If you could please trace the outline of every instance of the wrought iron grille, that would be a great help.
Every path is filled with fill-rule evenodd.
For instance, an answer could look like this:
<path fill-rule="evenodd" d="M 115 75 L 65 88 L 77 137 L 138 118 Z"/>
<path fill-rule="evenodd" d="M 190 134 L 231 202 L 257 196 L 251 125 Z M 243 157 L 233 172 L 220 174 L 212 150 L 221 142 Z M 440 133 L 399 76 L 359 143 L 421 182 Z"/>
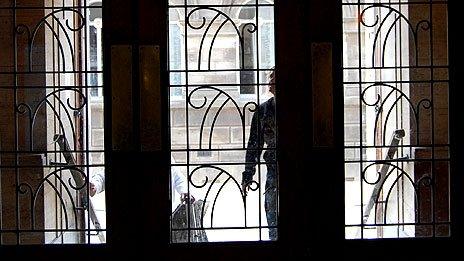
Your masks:
<path fill-rule="evenodd" d="M 449 169 L 448 104 L 448 83 L 447 1 L 410 1 L 404 0 L 386 1 L 382 0 L 370 1 L 343 0 L 344 49 L 345 149 L 345 238 L 350 239 L 416 237 L 445 237 L 450 235 Z"/>
<path fill-rule="evenodd" d="M 171 166 L 172 213 L 171 220 L 171 242 L 244 241 L 277 240 L 278 196 L 278 185 L 276 156 L 275 98 L 268 91 L 273 85 L 269 78 L 274 70 L 274 1 L 240 0 L 207 1 L 169 0 L 169 49 L 171 148 L 172 161 Z M 185 200 L 179 200 L 179 194 L 188 195 Z M 193 196 L 194 201 L 187 199 Z"/>
<path fill-rule="evenodd" d="M 47 244 L 85 244 L 105 242 L 105 210 L 103 194 L 91 197 L 91 183 L 104 188 L 102 76 L 101 41 L 101 1 L 83 0 L 7 0 L 0 3 L 0 142 L 0 245 Z M 102 178 L 97 181 L 92 179 L 93 174 Z"/>

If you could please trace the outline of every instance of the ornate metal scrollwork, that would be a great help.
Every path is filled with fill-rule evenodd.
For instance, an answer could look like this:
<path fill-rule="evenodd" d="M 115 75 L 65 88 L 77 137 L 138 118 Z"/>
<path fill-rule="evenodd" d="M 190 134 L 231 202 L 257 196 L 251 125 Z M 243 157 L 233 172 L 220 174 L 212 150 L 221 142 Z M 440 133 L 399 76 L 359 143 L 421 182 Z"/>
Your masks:
<path fill-rule="evenodd" d="M 250 5 L 241 4 L 233 5 L 224 4 L 211 6 L 186 4 L 182 18 L 178 18 L 182 28 L 185 39 L 183 48 L 185 66 L 179 66 L 185 74 L 185 105 L 186 129 L 186 153 L 197 152 L 196 156 L 187 156 L 186 164 L 188 184 L 193 195 L 201 195 L 197 205 L 192 204 L 194 211 L 188 215 L 187 220 L 195 219 L 195 223 L 188 226 L 188 221 L 174 222 L 173 231 L 184 230 L 191 235 L 197 230 L 211 231 L 211 235 L 224 228 L 222 235 L 226 235 L 228 229 L 242 230 L 267 229 L 262 223 L 263 193 L 253 193 L 252 197 L 248 197 L 248 204 L 257 204 L 252 209 L 247 204 L 246 191 L 258 191 L 261 187 L 261 168 L 257 172 L 257 181 L 241 180 L 243 168 L 254 163 L 247 160 L 245 154 L 249 151 L 261 151 L 265 148 L 247 147 L 247 135 L 252 113 L 259 120 L 258 111 L 261 91 L 258 85 L 263 85 L 260 77 L 269 66 L 260 66 L 261 50 L 267 45 L 260 43 L 268 40 L 258 35 L 259 12 L 264 4 Z M 233 204 L 238 213 L 234 216 L 219 218 L 223 201 Z M 251 93 L 241 91 L 242 86 L 257 88 L 256 99 L 251 98 Z M 256 16 L 249 15 L 245 18 L 240 15 L 241 8 L 247 8 L 251 15 L 254 10 Z M 222 57 L 227 57 L 227 60 L 216 57 L 216 52 L 221 48 L 227 49 Z M 227 139 L 218 139 L 218 133 L 227 129 Z M 233 16 L 225 10 L 232 10 L 237 16 Z M 220 46 L 224 38 L 228 46 Z M 256 221 L 259 223 L 255 228 L 250 225 Z M 203 152 L 217 152 L 214 156 Z M 262 164 L 261 159 L 257 159 L 258 166 Z M 192 129 L 196 137 L 191 138 Z M 201 215 L 201 226 L 197 221 Z M 189 242 L 197 242 L 186 237 Z M 172 215 L 178 217 L 179 211 Z M 274 150 L 276 146 L 271 146 L 270 150 Z M 182 44 L 175 43 L 175 48 Z M 183 151 L 183 147 L 175 150 Z M 222 129 L 217 126 L 224 124 Z M 244 213 L 242 220 L 242 206 Z M 268 226 L 275 226 L 269 222 Z M 193 41 L 195 46 L 190 46 Z M 184 25 L 182 19 L 186 19 Z"/>
<path fill-rule="evenodd" d="M 84 15 L 77 10 L 70 8 L 61 8 L 53 11 L 51 13 L 45 16 L 36 24 L 32 30 L 27 25 L 21 24 L 17 25 L 15 31 L 19 35 L 26 34 L 28 42 L 27 48 L 28 50 L 28 62 L 29 60 L 28 68 L 29 72 L 33 72 L 33 53 L 34 43 L 40 28 L 43 26 L 49 29 L 57 43 L 61 57 L 62 71 L 66 71 L 66 57 L 64 47 L 60 35 L 65 37 L 65 42 L 69 50 L 71 59 L 72 67 L 71 71 L 75 71 L 76 67 L 74 45 L 68 31 L 75 32 L 82 30 L 86 24 Z M 72 21 L 73 26 L 70 25 L 69 18 L 66 18 L 65 26 L 63 23 L 56 15 L 59 13 L 65 13 L 70 12 L 78 17 L 77 24 Z M 56 31 L 48 19 L 50 19 L 58 25 L 58 29 Z"/>
<path fill-rule="evenodd" d="M 431 29 L 431 25 L 430 21 L 426 20 L 421 20 L 414 26 L 406 16 L 396 9 L 386 5 L 377 3 L 364 8 L 360 14 L 360 23 L 366 27 L 373 28 L 371 27 L 376 27 L 375 37 L 372 43 L 372 67 L 385 67 L 385 51 L 388 44 L 387 43 L 392 31 L 398 23 L 401 20 L 405 21 L 413 37 L 415 52 L 415 66 L 419 65 L 418 56 L 419 49 L 418 40 L 419 29 L 426 31 Z M 373 23 L 366 23 L 365 18 L 366 12 L 371 11 L 375 12 L 375 8 L 384 9 L 388 11 L 386 15 L 382 17 L 375 13 L 375 19 Z M 381 59 L 380 64 L 376 66 L 377 46 L 381 46 Z M 387 21 L 391 17 L 393 18 L 393 22 L 389 25 Z M 383 37 L 382 33 L 385 27 L 387 31 Z M 384 38 L 382 42 L 382 37 Z"/>
<path fill-rule="evenodd" d="M 242 144 L 243 148 L 246 148 L 245 130 L 246 120 L 246 108 L 250 112 L 256 112 L 258 105 L 256 102 L 247 102 L 241 109 L 238 104 L 229 94 L 222 90 L 218 88 L 207 85 L 197 87 L 190 92 L 187 99 L 189 105 L 193 108 L 197 110 L 204 109 L 208 102 L 208 98 L 205 96 L 203 96 L 203 102 L 199 105 L 195 105 L 192 100 L 192 96 L 199 91 L 204 90 L 216 91 L 217 93 L 215 97 L 211 101 L 206 109 L 202 119 L 200 129 L 199 148 L 202 149 L 202 145 L 203 137 L 205 130 L 205 124 L 212 107 L 215 102 L 218 101 L 219 97 L 222 96 L 226 98 L 225 100 L 221 100 L 222 104 L 221 105 L 214 114 L 209 133 L 208 144 L 208 149 L 212 149 L 212 137 L 214 129 L 215 124 L 219 115 L 226 104 L 230 102 L 236 110 L 241 122 L 242 132 Z"/>
<path fill-rule="evenodd" d="M 31 229 L 35 229 L 35 210 L 39 194 L 43 190 L 46 183 L 52 188 L 59 200 L 60 205 L 64 215 L 65 229 L 70 229 L 69 220 L 70 217 L 74 217 L 74 224 L 78 225 L 78 207 L 74 199 L 75 193 L 87 187 L 87 181 L 85 173 L 78 168 L 72 166 L 68 167 L 64 167 L 53 170 L 38 182 L 38 184 L 35 189 L 29 184 L 25 182 L 21 183 L 17 186 L 17 190 L 20 195 L 30 194 L 30 209 Z M 79 186 L 74 185 L 69 177 L 67 184 L 62 178 L 60 174 L 65 171 L 71 171 L 71 169 L 81 174 L 85 185 Z M 70 201 L 72 212 L 72 216 L 68 211 L 65 196 Z M 59 182 L 59 187 L 56 186 L 51 179 L 52 178 Z M 60 188 L 64 188 L 64 195 L 61 191 Z"/>
<path fill-rule="evenodd" d="M 80 131 L 76 127 L 76 116 L 80 114 L 88 102 L 85 94 L 78 85 L 65 87 L 59 86 L 52 88 L 37 86 L 37 89 L 43 91 L 43 97 L 39 97 L 32 102 L 23 102 L 17 101 L 13 108 L 17 118 L 26 118 L 26 126 L 29 135 L 27 148 L 31 154 L 38 149 L 34 140 L 38 126 L 37 122 L 40 117 L 47 117 L 47 123 L 51 120 L 57 125 L 58 131 L 65 139 L 69 139 L 71 144 L 70 150 L 78 150 L 78 136 Z M 88 180 L 86 174 L 81 168 L 74 166 L 66 166 L 49 169 L 45 176 L 33 184 L 29 182 L 23 182 L 16 184 L 16 189 L 19 196 L 24 197 L 28 196 L 31 230 L 37 230 L 36 220 L 37 210 L 41 194 L 45 192 L 45 186 L 50 187 L 57 199 L 56 208 L 63 212 L 61 217 L 64 222 L 64 230 L 73 229 L 78 229 L 79 219 L 83 217 L 79 211 L 86 208 L 80 205 L 81 192 L 88 188 Z M 76 59 L 78 55 L 72 34 L 81 31 L 86 23 L 84 15 L 76 9 L 64 7 L 66 8 L 54 9 L 43 17 L 32 27 L 22 24 L 15 25 L 15 38 L 25 36 L 27 40 L 27 51 L 26 58 L 28 63 L 26 73 L 44 73 L 35 71 L 34 65 L 34 49 L 38 35 L 43 33 L 42 28 L 49 31 L 57 48 L 53 50 L 60 61 L 51 73 L 78 73 Z M 63 179 L 63 172 L 72 172 L 82 176 L 83 184 L 75 184 L 70 177 L 67 181 Z M 47 109 L 47 116 L 41 115 L 41 111 Z M 63 18 L 59 18 L 57 14 L 63 14 Z M 39 153 L 43 153 L 42 148 Z"/>
<path fill-rule="evenodd" d="M 244 24 L 241 31 L 239 29 L 235 23 L 228 15 L 221 11 L 215 8 L 209 7 L 197 7 L 190 11 L 188 15 L 186 20 L 187 24 L 191 29 L 196 30 L 201 30 L 205 27 L 201 40 L 199 49 L 198 64 L 198 70 L 201 70 L 201 65 L 203 49 L 205 42 L 205 40 L 214 22 L 222 17 L 224 20 L 219 26 L 214 33 L 212 37 L 210 45 L 208 51 L 207 70 L 211 70 L 211 60 L 213 47 L 219 33 L 224 26 L 228 23 L 233 27 L 236 34 L 239 39 L 239 46 L 241 53 L 241 68 L 245 68 L 244 63 L 244 39 L 243 37 L 246 30 L 249 33 L 255 33 L 258 29 L 255 23 L 248 23 Z M 201 16 L 202 21 L 200 25 L 196 25 L 192 24 L 192 17 L 195 13 L 199 13 L 206 10 L 218 13 L 207 24 L 207 20 L 205 16 Z"/>
<path fill-rule="evenodd" d="M 387 224 L 388 208 L 388 204 L 394 188 L 397 187 L 400 180 L 406 180 L 409 185 L 411 185 L 414 191 L 414 201 L 416 205 L 420 205 L 420 194 L 419 194 L 421 186 L 424 187 L 429 187 L 433 189 L 433 181 L 429 175 L 425 175 L 419 179 L 417 179 L 415 183 L 413 179 L 402 167 L 398 166 L 399 164 L 393 162 L 380 161 L 371 163 L 365 167 L 362 171 L 362 180 L 367 184 L 371 185 L 375 185 L 382 181 L 381 186 L 382 190 L 387 192 L 385 199 L 380 199 L 382 194 L 379 193 L 375 199 L 374 222 L 378 224 L 377 220 L 378 209 L 379 205 L 384 204 L 383 217 L 383 224 Z M 390 169 L 386 175 L 385 179 L 381 179 L 381 175 L 377 171 L 377 178 L 372 181 L 368 180 L 367 175 L 370 169 L 379 167 L 381 165 L 388 165 Z M 394 173 L 398 173 L 389 187 L 383 187 Z M 417 216 L 420 217 L 420 211 L 418 208 Z"/>
<path fill-rule="evenodd" d="M 363 90 L 361 96 L 361 100 L 366 106 L 375 107 L 376 109 L 376 115 L 374 127 L 374 138 L 373 142 L 374 146 L 378 145 L 376 137 L 380 130 L 382 134 L 382 146 L 386 146 L 386 134 L 389 120 L 394 108 L 398 105 L 401 100 L 404 100 L 408 103 L 413 116 L 413 120 L 415 124 L 416 134 L 416 141 L 419 145 L 420 131 L 420 113 L 421 109 L 432 110 L 432 101 L 429 99 L 421 99 L 417 104 L 413 104 L 410 98 L 403 92 L 399 89 L 386 83 L 379 82 L 370 85 Z M 376 95 L 376 100 L 372 102 L 367 101 L 366 93 L 370 90 L 375 90 L 376 88 L 387 89 L 391 89 L 385 97 L 383 97 L 379 94 Z M 385 107 L 389 99 L 394 100 L 388 108 Z M 384 120 L 382 120 L 382 115 L 386 110 L 386 115 Z"/>
<path fill-rule="evenodd" d="M 201 220 L 202 228 L 204 228 L 204 218 L 206 206 L 208 199 L 214 196 L 213 205 L 212 203 L 210 218 L 211 228 L 213 228 L 214 215 L 216 203 L 219 196 L 223 190 L 224 187 L 231 181 L 236 189 L 240 192 L 242 203 L 243 201 L 244 215 L 244 223 L 246 227 L 247 221 L 246 192 L 242 188 L 239 181 L 236 180 L 230 173 L 223 169 L 217 166 L 209 165 L 201 165 L 192 170 L 188 177 L 189 183 L 196 188 L 205 188 L 209 182 L 209 184 L 206 193 L 203 200 L 203 204 L 201 214 Z M 205 175 L 202 184 L 197 184 L 193 181 L 192 177 L 198 173 L 206 169 L 214 170 L 218 172 L 210 183 L 208 176 Z M 222 175 L 227 177 L 218 190 L 215 195 L 210 195 L 211 192 L 215 183 Z M 258 190 L 259 185 L 256 181 L 252 181 L 245 185 L 249 190 L 254 191 Z"/>
<path fill-rule="evenodd" d="M 72 111 L 77 112 L 81 111 L 87 104 L 87 99 L 83 92 L 76 88 L 60 88 L 49 93 L 37 103 L 33 109 L 30 105 L 23 103 L 18 103 L 15 108 L 17 113 L 21 115 L 26 115 L 28 118 L 29 126 L 29 136 L 30 142 L 29 147 L 32 152 L 34 149 L 34 132 L 35 124 L 39 110 L 46 104 L 53 113 L 55 119 L 58 123 L 61 131 L 65 137 L 67 136 L 65 126 L 62 118 L 63 112 L 71 131 L 73 140 L 74 148 L 76 148 L 77 142 L 77 133 L 74 124 Z M 68 97 L 65 104 L 59 95 L 59 93 L 69 91 L 80 97 L 81 104 L 77 106 L 72 105 Z M 59 104 L 57 108 L 54 106 L 51 100 L 48 99 L 53 99 Z"/>

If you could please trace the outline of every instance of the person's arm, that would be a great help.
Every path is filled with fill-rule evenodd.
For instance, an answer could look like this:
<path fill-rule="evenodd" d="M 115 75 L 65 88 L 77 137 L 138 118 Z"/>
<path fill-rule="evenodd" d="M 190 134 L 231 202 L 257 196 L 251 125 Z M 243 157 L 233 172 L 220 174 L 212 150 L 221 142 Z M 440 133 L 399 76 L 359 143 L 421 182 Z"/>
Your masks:
<path fill-rule="evenodd" d="M 172 169 L 172 188 L 180 194 L 182 195 L 183 194 L 187 193 L 187 185 L 184 177 L 177 166 L 173 166 Z"/>
<path fill-rule="evenodd" d="M 256 171 L 256 166 L 259 160 L 264 142 L 263 138 L 259 139 L 259 132 L 261 127 L 258 120 L 259 114 L 259 110 L 253 114 L 253 116 L 250 130 L 250 134 L 247 146 L 245 161 L 246 161 L 245 170 L 242 175 L 242 186 L 245 192 L 246 185 L 251 182 Z"/>
<path fill-rule="evenodd" d="M 176 191 L 180 195 L 181 199 L 181 201 L 187 201 L 189 197 L 188 195 L 188 191 L 186 178 L 180 171 L 178 166 L 173 166 L 171 172 L 172 170 L 172 175 L 171 179 L 172 189 Z M 196 201 L 195 200 L 194 196 L 190 196 L 192 202 Z M 171 162 L 175 162 L 173 158 L 171 158 Z"/>
<path fill-rule="evenodd" d="M 93 174 L 90 180 L 90 185 L 89 183 L 90 189 L 90 196 L 94 196 L 96 194 L 100 193 L 105 190 L 105 176 L 104 172 L 97 172 Z"/>

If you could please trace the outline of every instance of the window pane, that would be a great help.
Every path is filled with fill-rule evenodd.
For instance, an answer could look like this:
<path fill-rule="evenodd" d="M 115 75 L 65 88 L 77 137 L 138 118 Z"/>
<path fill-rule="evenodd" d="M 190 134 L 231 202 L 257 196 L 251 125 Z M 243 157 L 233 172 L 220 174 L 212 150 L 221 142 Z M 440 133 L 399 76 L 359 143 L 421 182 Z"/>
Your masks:
<path fill-rule="evenodd" d="M 447 4 L 443 2 L 418 2 L 378 0 L 364 4 L 347 1 L 343 2 L 344 54 L 345 141 L 345 219 L 347 239 L 421 237 L 450 236 L 449 190 L 448 88 Z"/>
<path fill-rule="evenodd" d="M 101 14 L 101 1 L 90 6 L 84 1 L 41 1 L 17 0 L 6 8 L 0 10 L 1 24 L 0 48 L 3 52 L 0 56 L 1 71 L 0 84 L 0 178 L 0 245 L 45 244 L 82 244 L 105 243 L 106 217 L 104 192 L 93 195 L 91 181 L 99 192 L 104 190 L 104 155 L 102 79 Z"/>
<path fill-rule="evenodd" d="M 201 1 L 183 6 L 184 2 L 170 1 L 170 50 L 171 100 L 170 104 L 171 126 L 171 185 L 172 197 L 171 242 L 256 241 L 277 239 L 278 182 L 275 155 L 275 101 L 269 87 L 270 75 L 274 68 L 274 27 L 272 1 L 256 6 L 255 0 L 248 4 L 218 5 L 216 1 Z M 189 194 L 195 200 L 188 203 Z M 172 98 L 178 88 L 179 96 Z"/>

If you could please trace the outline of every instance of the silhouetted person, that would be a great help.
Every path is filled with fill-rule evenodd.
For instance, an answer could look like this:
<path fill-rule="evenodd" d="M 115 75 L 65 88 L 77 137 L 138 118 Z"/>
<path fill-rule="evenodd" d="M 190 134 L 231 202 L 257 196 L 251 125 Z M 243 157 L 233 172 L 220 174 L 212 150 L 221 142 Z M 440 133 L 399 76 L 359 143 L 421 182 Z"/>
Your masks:
<path fill-rule="evenodd" d="M 268 226 L 277 226 L 277 190 L 275 157 L 276 139 L 275 116 L 275 97 L 271 98 L 259 106 L 257 111 L 253 115 L 247 148 L 246 157 L 246 163 L 245 170 L 242 175 L 242 188 L 246 196 L 246 191 L 256 172 L 256 165 L 259 163 L 264 144 L 270 149 L 265 150 L 263 157 L 266 164 L 267 169 L 265 189 L 265 209 Z M 275 92 L 275 70 L 269 76 L 269 90 L 274 96 Z M 277 228 L 269 228 L 269 236 L 270 240 L 277 240 Z"/>

